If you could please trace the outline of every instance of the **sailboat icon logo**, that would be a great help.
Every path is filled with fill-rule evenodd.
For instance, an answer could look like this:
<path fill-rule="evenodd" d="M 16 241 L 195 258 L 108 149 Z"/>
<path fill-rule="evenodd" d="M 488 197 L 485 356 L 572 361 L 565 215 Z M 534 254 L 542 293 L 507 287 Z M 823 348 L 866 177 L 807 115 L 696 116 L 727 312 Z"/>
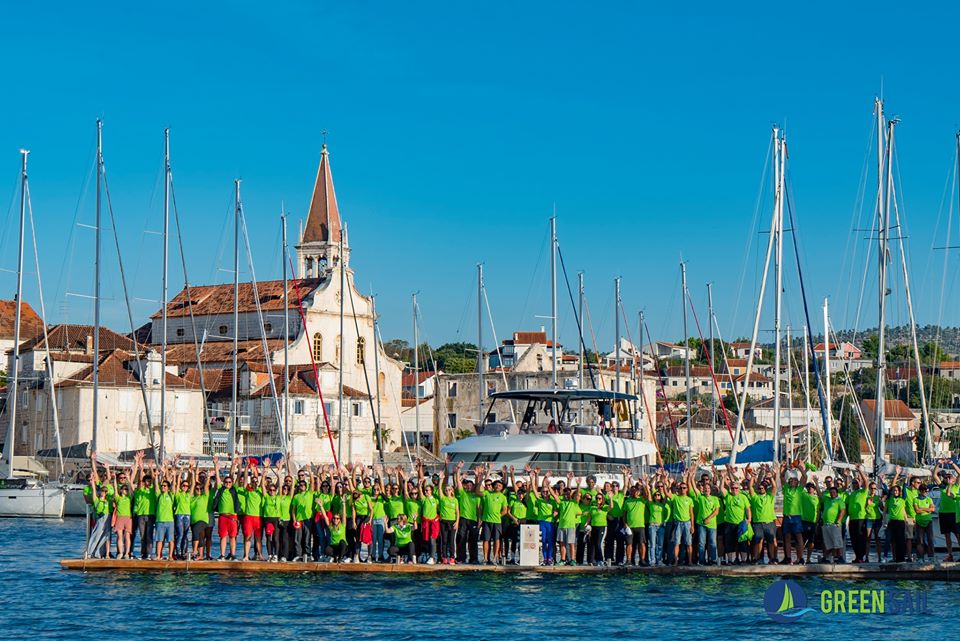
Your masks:
<path fill-rule="evenodd" d="M 805 614 L 814 610 L 807 608 L 807 596 L 804 590 L 795 582 L 791 580 L 777 580 L 766 590 L 764 598 L 764 608 L 767 614 L 775 621 L 782 623 L 788 623 L 796 621 Z"/>

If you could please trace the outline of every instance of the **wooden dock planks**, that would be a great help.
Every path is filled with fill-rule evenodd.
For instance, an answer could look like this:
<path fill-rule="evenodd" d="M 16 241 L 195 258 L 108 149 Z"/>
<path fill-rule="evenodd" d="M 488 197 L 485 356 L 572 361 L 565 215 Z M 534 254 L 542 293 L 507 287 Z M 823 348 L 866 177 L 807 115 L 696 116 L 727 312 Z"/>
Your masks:
<path fill-rule="evenodd" d="M 777 565 L 642 567 L 548 566 L 527 567 L 513 566 L 434 565 L 418 564 L 341 564 L 308 562 L 286 563 L 274 563 L 251 561 L 157 561 L 102 559 L 65 559 L 60 561 L 62 569 L 88 571 L 181 572 L 278 573 L 323 573 L 360 574 L 381 573 L 404 574 L 473 573 L 612 574 L 641 574 L 659 576 L 691 576 L 751 578 L 789 576 L 795 577 L 814 576 L 850 580 L 864 580 L 875 579 L 955 581 L 960 579 L 960 563 L 930 564 L 816 564 L 791 566 Z"/>

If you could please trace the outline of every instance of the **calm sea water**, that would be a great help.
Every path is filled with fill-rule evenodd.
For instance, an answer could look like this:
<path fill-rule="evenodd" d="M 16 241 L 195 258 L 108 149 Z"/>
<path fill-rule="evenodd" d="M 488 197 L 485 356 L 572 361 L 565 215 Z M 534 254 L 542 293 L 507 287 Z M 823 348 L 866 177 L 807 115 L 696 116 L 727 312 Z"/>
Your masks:
<path fill-rule="evenodd" d="M 79 556 L 84 534 L 81 519 L 52 522 L 0 520 L 0 639 L 163 639 L 328 638 L 405 640 L 451 639 L 583 640 L 621 637 L 703 639 L 844 639 L 916 639 L 933 635 L 946 640 L 960 637 L 953 615 L 960 604 L 960 591 L 955 584 L 930 582 L 847 582 L 807 579 L 798 582 L 808 595 L 826 590 L 854 588 L 924 591 L 931 615 L 825 615 L 817 611 L 788 626 L 770 621 L 763 609 L 764 593 L 773 579 L 653 578 L 638 574 L 613 576 L 444 574 L 435 576 L 215 574 L 209 573 L 79 572 L 60 570 L 58 559 Z"/>

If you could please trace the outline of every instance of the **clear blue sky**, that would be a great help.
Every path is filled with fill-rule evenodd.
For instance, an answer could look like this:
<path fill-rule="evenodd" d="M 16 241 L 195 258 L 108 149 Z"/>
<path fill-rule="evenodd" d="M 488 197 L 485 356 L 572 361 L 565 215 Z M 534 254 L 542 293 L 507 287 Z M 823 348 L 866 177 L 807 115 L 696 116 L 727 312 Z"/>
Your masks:
<path fill-rule="evenodd" d="M 859 290 L 867 233 L 854 233 L 857 196 L 871 134 L 872 100 L 882 85 L 889 113 L 900 114 L 899 155 L 919 322 L 936 322 L 940 311 L 940 277 L 948 211 L 940 205 L 952 168 L 960 105 L 954 51 L 957 7 L 918 8 L 886 3 L 813 3 L 792 7 L 685 4 L 683 14 L 641 8 L 641 3 L 487 3 L 168 3 L 151 9 L 106 1 L 97 5 L 18 3 L 5 5 L 2 35 L 4 101 L 0 102 L 0 268 L 14 268 L 18 148 L 31 148 L 31 181 L 50 320 L 91 321 L 91 301 L 67 294 L 92 293 L 91 232 L 93 201 L 89 175 L 93 164 L 95 117 L 104 118 L 105 158 L 138 325 L 158 306 L 160 259 L 161 179 L 162 129 L 172 129 L 173 166 L 191 279 L 195 284 L 229 280 L 232 179 L 241 177 L 258 278 L 279 276 L 279 207 L 283 200 L 291 214 L 290 236 L 305 213 L 326 128 L 341 211 L 348 225 L 358 284 L 378 294 L 385 338 L 410 336 L 410 294 L 419 289 L 425 337 L 435 344 L 475 336 L 474 265 L 483 260 L 498 333 L 535 328 L 549 311 L 546 221 L 556 203 L 561 245 L 571 274 L 584 269 L 593 323 L 602 343 L 613 341 L 612 278 L 623 275 L 623 299 L 634 327 L 637 309 L 646 309 L 655 338 L 679 338 L 678 260 L 687 258 L 690 287 L 703 322 L 706 281 L 714 281 L 717 313 L 727 338 L 749 332 L 759 266 L 756 249 L 770 215 L 768 196 L 752 226 L 772 122 L 787 125 L 793 190 L 813 315 L 818 319 L 821 298 L 831 296 L 836 325 L 852 325 L 850 294 Z M 104 320 L 121 331 L 127 327 L 110 236 L 105 241 Z M 795 276 L 786 276 L 785 314 L 794 327 L 803 323 Z M 570 347 L 577 341 L 569 304 L 561 298 L 561 340 Z M 0 271 L 2 296 L 13 294 L 13 275 Z M 178 291 L 182 278 L 174 248 L 171 290 Z M 960 323 L 955 304 L 946 304 L 944 323 Z M 875 292 L 868 290 L 866 321 L 871 326 Z M 890 312 L 894 323 L 906 319 L 899 301 Z M 31 273 L 26 297 L 37 301 Z"/>

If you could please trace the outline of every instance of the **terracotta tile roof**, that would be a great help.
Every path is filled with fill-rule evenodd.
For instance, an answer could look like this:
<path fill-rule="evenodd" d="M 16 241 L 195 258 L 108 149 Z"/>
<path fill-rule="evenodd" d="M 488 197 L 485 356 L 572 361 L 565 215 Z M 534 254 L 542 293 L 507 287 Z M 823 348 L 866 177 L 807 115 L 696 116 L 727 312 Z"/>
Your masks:
<path fill-rule="evenodd" d="M 195 316 L 232 313 L 234 289 L 233 283 L 226 284 L 191 286 L 189 294 Z M 284 291 L 282 279 L 256 282 L 261 309 L 265 312 L 283 310 L 283 295 Z M 289 309 L 297 309 L 297 283 L 301 300 L 310 295 L 323 281 L 319 278 L 296 280 L 289 280 L 287 285 L 288 305 Z M 244 282 L 239 284 L 238 293 L 238 308 L 241 313 L 256 312 L 256 302 L 253 296 L 253 282 Z M 182 289 L 167 305 L 167 317 L 180 317 L 189 316 L 190 308 L 188 302 L 187 289 Z M 156 319 L 162 317 L 162 310 L 159 310 L 150 317 Z"/>
<path fill-rule="evenodd" d="M 409 387 L 414 385 L 415 372 L 404 373 L 402 380 L 402 386 Z M 418 383 L 422 383 L 435 375 L 435 372 L 431 371 L 420 371 L 418 378 Z"/>
<path fill-rule="evenodd" d="M 726 365 L 728 368 L 739 367 L 746 367 L 747 363 L 747 359 L 726 359 Z"/>
<path fill-rule="evenodd" d="M 401 403 L 402 407 L 416 407 L 417 403 L 415 397 L 405 397 L 401 399 Z M 420 398 L 420 404 L 422 405 L 430 401 L 434 397 L 429 397 L 425 398 Z"/>
<path fill-rule="evenodd" d="M 232 362 L 233 348 L 233 341 L 208 341 L 202 346 L 201 359 L 202 363 L 223 363 Z M 177 345 L 169 345 L 167 353 L 167 364 L 196 364 L 195 345 L 191 342 Z M 247 341 L 238 341 L 238 362 L 259 362 L 263 364 L 265 360 L 262 348 L 263 344 L 262 340 L 251 340 Z M 283 347 L 283 339 L 267 340 L 268 349 L 273 353 L 280 351 Z"/>
<path fill-rule="evenodd" d="M 49 329 L 47 333 L 51 352 L 56 351 L 67 351 L 84 352 L 87 348 L 87 338 L 93 336 L 94 327 L 90 325 L 60 324 Z M 128 337 L 101 326 L 99 333 L 99 348 L 101 352 L 112 351 L 118 349 L 132 352 L 134 348 L 134 341 Z M 42 333 L 31 340 L 27 341 L 21 345 L 21 351 L 42 350 L 46 348 Z M 141 353 L 145 352 L 146 348 L 140 347 Z"/>
<path fill-rule="evenodd" d="M 884 415 L 886 419 L 901 420 L 911 420 L 917 417 L 910 408 L 901 400 L 884 400 Z M 875 413 L 876 407 L 876 400 L 872 399 L 866 399 L 861 402 L 867 410 Z"/>
<path fill-rule="evenodd" d="M 365 392 L 356 389 L 349 386 L 344 385 L 344 397 L 363 398 L 370 398 L 370 396 Z"/>
<path fill-rule="evenodd" d="M 939 365 L 940 370 L 945 370 L 960 369 L 960 361 L 942 361 Z"/>
<path fill-rule="evenodd" d="M 301 242 L 326 242 L 339 243 L 341 234 L 341 224 L 330 166 L 329 155 L 326 144 L 322 146 L 321 158 Z"/>
<path fill-rule="evenodd" d="M 750 383 L 767 383 L 771 382 L 771 379 L 763 375 L 756 373 L 752 373 L 750 377 Z M 743 381 L 746 377 L 746 373 L 742 373 L 733 377 L 734 381 L 739 382 Z"/>
<path fill-rule="evenodd" d="M 732 348 L 739 349 L 748 348 L 752 345 L 751 344 L 750 342 L 734 342 L 730 344 Z M 757 345 L 758 348 L 761 345 Z"/>
<path fill-rule="evenodd" d="M 233 378 L 233 372 L 231 368 L 204 368 L 203 373 L 203 381 L 204 387 L 207 393 L 216 393 L 228 390 L 232 390 Z M 198 368 L 190 368 L 186 370 L 183 379 L 199 387 L 200 385 L 200 377 Z"/>
<path fill-rule="evenodd" d="M 691 365 L 690 370 L 691 377 L 710 378 L 711 376 L 710 368 L 703 366 L 695 366 Z M 685 377 L 685 366 L 672 366 L 667 368 L 667 377 Z"/>
<path fill-rule="evenodd" d="M 124 363 L 133 359 L 132 355 L 121 350 L 117 349 L 107 353 L 101 353 L 98 373 L 99 385 L 105 387 L 140 387 L 139 379 L 135 376 L 133 370 L 125 368 Z M 85 368 L 60 384 L 60 387 L 81 386 L 93 385 L 93 364 L 89 367 Z M 168 388 L 196 389 L 197 385 L 167 372 L 166 377 L 166 384 Z"/>
<path fill-rule="evenodd" d="M 513 332 L 513 343 L 518 345 L 537 344 L 547 344 L 548 342 L 546 332 Z"/>
<path fill-rule="evenodd" d="M 43 334 L 43 323 L 39 316 L 27 302 L 22 302 L 21 309 L 20 336 L 21 341 L 27 341 Z M 12 340 L 14 336 L 16 308 L 16 300 L 0 300 L 0 339 Z"/>

